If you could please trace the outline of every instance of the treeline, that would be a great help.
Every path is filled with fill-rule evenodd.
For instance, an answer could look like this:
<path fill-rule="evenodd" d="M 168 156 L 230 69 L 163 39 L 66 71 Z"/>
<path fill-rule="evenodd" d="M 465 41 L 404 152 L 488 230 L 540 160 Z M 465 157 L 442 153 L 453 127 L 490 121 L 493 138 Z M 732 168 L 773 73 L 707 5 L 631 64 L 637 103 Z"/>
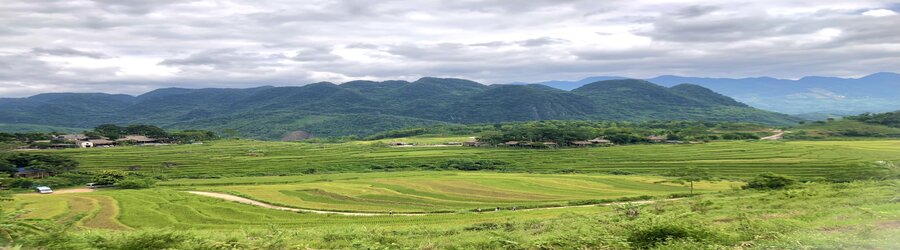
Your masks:
<path fill-rule="evenodd" d="M 620 122 L 597 121 L 534 121 L 526 122 L 465 125 L 444 125 L 388 131 L 365 138 L 371 140 L 429 135 L 450 136 L 477 135 L 479 141 L 492 144 L 502 143 L 508 141 L 541 142 L 553 142 L 563 145 L 568 145 L 575 141 L 589 140 L 595 138 L 603 138 L 617 144 L 623 144 L 649 142 L 649 136 L 654 135 L 670 140 L 690 141 L 729 140 L 759 139 L 761 135 L 766 134 L 767 127 L 750 123 L 728 122 L 681 121 Z"/>
<path fill-rule="evenodd" d="M 33 154 L 6 152 L 0 152 L 0 173 L 5 177 L 11 178 L 0 178 L 0 186 L 7 188 L 31 188 L 35 186 L 65 186 L 82 185 L 90 179 L 90 174 L 76 171 L 80 163 L 66 156 L 56 155 Z M 17 174 L 27 174 L 26 178 L 12 178 Z"/>
<path fill-rule="evenodd" d="M 147 188 L 153 186 L 157 180 L 167 179 L 164 175 L 148 175 L 144 173 L 133 171 L 106 170 L 97 172 L 78 171 L 79 162 L 67 156 L 52 154 L 33 154 L 18 152 L 0 152 L 0 188 L 27 189 L 39 186 L 47 186 L 55 188 L 73 186 L 82 186 L 90 182 L 100 185 L 112 186 L 125 189 Z"/>
<path fill-rule="evenodd" d="M 878 113 L 874 114 L 870 113 L 865 113 L 855 116 L 848 116 L 844 119 L 854 120 L 866 123 L 873 124 L 878 124 L 887 126 L 891 127 L 900 128 L 900 111 L 895 111 L 893 112 Z"/>
<path fill-rule="evenodd" d="M 93 130 L 81 132 L 89 139 L 95 139 L 106 138 L 112 140 L 119 139 L 129 135 L 139 135 L 162 140 L 169 142 L 190 142 L 219 139 L 219 137 L 213 132 L 205 130 L 195 130 L 167 131 L 156 126 L 139 124 L 134 125 L 122 126 L 111 124 L 106 124 L 95 127 Z M 0 142 L 10 142 L 31 143 L 37 141 L 44 141 L 49 140 L 53 143 L 64 143 L 64 141 L 59 141 L 55 138 L 66 133 L 54 132 L 49 132 L 43 133 L 39 132 L 21 133 L 6 133 L 0 132 Z"/>
<path fill-rule="evenodd" d="M 120 126 L 113 124 L 104 124 L 95 127 L 93 131 L 85 131 L 85 135 L 90 138 L 106 137 L 112 140 L 118 139 L 128 135 L 142 135 L 150 138 L 163 139 L 169 141 L 188 142 L 217 139 L 218 137 L 214 132 L 203 130 L 192 130 L 174 131 L 168 132 L 163 129 L 156 126 L 139 124 L 124 126 Z"/>
<path fill-rule="evenodd" d="M 51 139 L 54 135 L 61 134 L 61 133 L 52 132 L 50 133 L 30 132 L 28 133 L 10 133 L 0 132 L 0 142 L 31 142 L 39 140 L 47 140 Z"/>

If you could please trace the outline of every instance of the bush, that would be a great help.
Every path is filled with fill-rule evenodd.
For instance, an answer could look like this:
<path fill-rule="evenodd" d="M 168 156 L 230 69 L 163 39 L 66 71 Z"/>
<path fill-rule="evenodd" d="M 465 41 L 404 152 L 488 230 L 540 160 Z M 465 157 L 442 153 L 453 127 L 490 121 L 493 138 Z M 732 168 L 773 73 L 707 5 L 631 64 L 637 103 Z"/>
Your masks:
<path fill-rule="evenodd" d="M 152 187 L 155 183 L 155 179 L 143 178 L 139 178 L 129 177 L 115 183 L 115 187 L 123 189 L 139 189 L 148 188 Z"/>
<path fill-rule="evenodd" d="M 711 240 L 713 234 L 701 228 L 693 227 L 686 223 L 660 222 L 646 227 L 638 228 L 629 234 L 628 241 L 631 242 L 633 247 L 637 249 L 649 249 L 657 246 L 675 241 L 690 241 L 701 242 Z"/>
<path fill-rule="evenodd" d="M 750 180 L 742 189 L 759 189 L 766 190 L 783 189 L 793 185 L 796 181 L 786 176 L 774 174 L 775 173 L 765 173 L 757 176 Z"/>
<path fill-rule="evenodd" d="M 635 174 L 634 172 L 623 170 L 612 170 L 608 173 L 614 175 L 631 175 Z"/>
<path fill-rule="evenodd" d="M 103 170 L 94 175 L 92 182 L 98 185 L 112 185 L 126 178 L 126 173 L 122 171 L 114 170 Z"/>
<path fill-rule="evenodd" d="M 500 165 L 505 165 L 508 163 L 503 161 L 489 160 L 482 160 L 460 159 L 450 159 L 441 166 L 441 168 L 446 169 L 454 169 L 466 171 L 491 170 L 495 170 L 500 169 Z"/>

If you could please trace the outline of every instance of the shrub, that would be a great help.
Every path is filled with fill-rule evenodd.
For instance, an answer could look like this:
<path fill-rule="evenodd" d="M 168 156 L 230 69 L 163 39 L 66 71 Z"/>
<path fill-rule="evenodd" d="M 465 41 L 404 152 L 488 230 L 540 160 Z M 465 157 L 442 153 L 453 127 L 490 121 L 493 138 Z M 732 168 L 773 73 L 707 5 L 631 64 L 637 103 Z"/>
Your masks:
<path fill-rule="evenodd" d="M 92 182 L 98 185 L 112 185 L 126 178 L 126 173 L 122 171 L 114 170 L 103 170 L 93 176 Z"/>
<path fill-rule="evenodd" d="M 614 175 L 631 175 L 635 174 L 634 172 L 623 170 L 612 170 L 608 173 Z"/>
<path fill-rule="evenodd" d="M 644 227 L 638 228 L 631 232 L 628 237 L 628 241 L 631 242 L 633 247 L 639 249 L 649 249 L 664 244 L 675 241 L 688 241 L 703 242 L 711 239 L 714 235 L 702 228 L 693 227 L 686 223 L 664 222 L 660 222 Z"/>
<path fill-rule="evenodd" d="M 482 160 L 460 159 L 448 159 L 440 168 L 447 169 L 454 169 L 466 171 L 491 170 L 495 170 L 500 169 L 501 164 L 506 166 L 507 162 L 494 160 Z"/>
<path fill-rule="evenodd" d="M 34 186 L 35 184 L 33 180 L 32 179 L 22 178 L 17 178 L 9 182 L 8 186 L 14 188 L 30 188 Z"/>
<path fill-rule="evenodd" d="M 143 178 L 139 178 L 129 177 L 115 183 L 115 187 L 123 189 L 139 189 L 148 188 L 152 187 L 155 183 L 155 179 Z"/>
<path fill-rule="evenodd" d="M 496 223 L 488 222 L 481 222 L 483 223 L 478 223 L 464 228 L 464 230 L 469 231 L 479 231 L 492 230 L 496 230 L 500 228 L 500 225 Z"/>
<path fill-rule="evenodd" d="M 765 173 L 757 176 L 750 180 L 743 188 L 746 189 L 760 189 L 764 190 L 783 189 L 793 185 L 796 181 L 786 176 L 774 174 L 775 173 Z"/>

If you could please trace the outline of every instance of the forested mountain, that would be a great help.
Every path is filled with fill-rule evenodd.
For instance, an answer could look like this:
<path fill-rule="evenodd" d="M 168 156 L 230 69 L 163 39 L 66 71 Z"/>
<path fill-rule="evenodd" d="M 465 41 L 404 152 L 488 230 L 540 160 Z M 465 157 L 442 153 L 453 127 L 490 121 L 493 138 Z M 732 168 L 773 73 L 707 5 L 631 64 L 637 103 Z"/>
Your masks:
<path fill-rule="evenodd" d="M 864 112 L 883 112 L 895 110 L 900 107 L 900 74 L 881 72 L 858 78 L 848 78 L 809 76 L 795 80 L 766 77 L 740 78 L 741 79 L 724 78 L 687 77 L 668 75 L 647 79 L 647 81 L 667 87 L 687 83 L 698 85 L 758 108 L 791 114 L 815 114 L 819 117 L 838 117 L 848 114 L 856 114 Z M 549 81 L 536 83 L 564 90 L 572 90 L 593 82 L 592 79 L 616 79 L 622 77 L 606 76 L 591 77 L 576 81 Z"/>
<path fill-rule="evenodd" d="M 668 88 L 640 80 L 624 79 L 593 82 L 571 91 L 564 91 L 541 85 L 484 85 L 470 80 L 426 77 L 413 82 L 399 81 L 356 81 L 338 84 L 324 82 L 292 87 L 261 87 L 245 89 L 189 89 L 173 88 L 159 89 L 137 96 L 101 94 L 43 94 L 25 98 L 0 99 L 0 123 L 44 125 L 62 127 L 87 128 L 106 123 L 127 124 L 151 124 L 173 129 L 238 130 L 243 136 L 264 139 L 276 139 L 292 131 L 303 130 L 318 136 L 367 135 L 391 129 L 443 123 L 492 123 L 497 122 L 565 119 L 616 120 L 685 120 L 744 121 L 778 124 L 793 124 L 797 119 L 784 115 L 755 109 L 697 85 L 681 85 Z"/>

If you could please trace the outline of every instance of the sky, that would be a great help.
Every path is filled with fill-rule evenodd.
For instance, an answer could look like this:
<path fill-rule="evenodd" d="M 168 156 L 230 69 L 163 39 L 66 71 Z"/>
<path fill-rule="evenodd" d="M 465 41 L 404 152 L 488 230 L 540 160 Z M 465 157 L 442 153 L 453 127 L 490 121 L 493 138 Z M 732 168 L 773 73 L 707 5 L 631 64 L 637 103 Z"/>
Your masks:
<path fill-rule="evenodd" d="M 888 1 L 851 0 L 845 1 L 762 0 L 746 1 L 609 0 L 605 1 L 543 0 L 521 1 L 490 0 L 422 1 L 319 1 L 63 0 L 4 0 L 0 7 L 0 97 L 21 97 L 48 92 L 94 92 L 138 94 L 162 87 L 225 88 L 301 85 L 320 81 L 341 82 L 353 80 L 414 80 L 424 76 L 465 78 L 488 84 L 556 80 L 576 80 L 590 76 L 617 76 L 648 78 L 660 75 L 799 78 L 808 75 L 858 77 L 877 72 L 900 72 L 900 0 Z"/>

